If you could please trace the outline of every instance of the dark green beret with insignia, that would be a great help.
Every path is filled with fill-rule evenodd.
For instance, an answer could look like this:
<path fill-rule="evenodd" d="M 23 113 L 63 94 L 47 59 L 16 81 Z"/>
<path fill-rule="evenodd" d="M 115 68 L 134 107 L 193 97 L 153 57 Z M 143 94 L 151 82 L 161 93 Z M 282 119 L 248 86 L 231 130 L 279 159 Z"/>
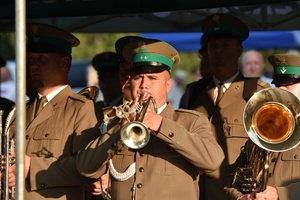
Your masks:
<path fill-rule="evenodd" d="M 161 72 L 165 70 L 172 70 L 172 68 L 178 65 L 180 61 L 180 57 L 176 49 L 167 43 L 166 42 L 154 39 L 147 39 L 138 39 L 128 43 L 124 46 L 123 51 L 123 55 L 126 61 L 131 64 L 130 72 L 135 72 L 155 72 L 153 73 Z"/>
<path fill-rule="evenodd" d="M 122 51 L 124 46 L 129 42 L 133 41 L 137 39 L 142 39 L 142 37 L 136 36 L 125 36 L 120 38 L 116 41 L 115 46 L 115 48 L 117 55 L 118 53 L 119 61 L 124 61 L 123 53 Z"/>
<path fill-rule="evenodd" d="M 269 55 L 268 60 L 270 63 L 274 68 L 273 77 L 273 79 L 272 83 L 276 85 L 287 85 L 294 84 L 300 82 L 300 56 L 293 55 L 287 54 L 276 54 L 271 56 L 270 57 Z"/>
<path fill-rule="evenodd" d="M 53 26 L 47 24 L 35 23 L 29 23 L 26 28 L 27 42 L 27 52 L 44 53 L 53 53 L 59 51 L 63 51 L 67 52 L 71 54 L 72 52 L 72 47 L 77 47 L 80 43 L 80 42 L 75 36 L 68 32 Z"/>
<path fill-rule="evenodd" d="M 225 36 L 229 36 L 234 37 L 240 40 L 240 41 L 244 41 L 249 35 L 249 30 L 247 26 L 244 22 L 237 18 L 232 15 L 221 13 L 216 13 L 205 18 L 202 24 L 202 31 L 206 34 L 208 39 L 212 36 L 220 37 Z"/>
<path fill-rule="evenodd" d="M 118 57 L 117 53 L 111 52 L 105 52 L 98 54 L 93 58 L 92 63 L 93 67 L 97 70 L 98 73 L 101 73 L 109 71 L 117 71 L 119 70 Z"/>

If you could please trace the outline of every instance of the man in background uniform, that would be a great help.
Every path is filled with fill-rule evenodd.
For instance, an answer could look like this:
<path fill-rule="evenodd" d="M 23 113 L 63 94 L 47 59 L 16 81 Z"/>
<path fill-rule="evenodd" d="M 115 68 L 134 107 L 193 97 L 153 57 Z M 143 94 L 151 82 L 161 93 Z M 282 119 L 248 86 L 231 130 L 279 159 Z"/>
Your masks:
<path fill-rule="evenodd" d="M 244 145 L 248 137 L 243 126 L 243 111 L 247 100 L 251 97 L 253 93 L 269 86 L 268 84 L 256 79 L 246 81 L 243 75 L 238 69 L 238 62 L 243 50 L 242 42 L 249 36 L 249 30 L 245 23 L 233 16 L 228 14 L 213 14 L 204 19 L 202 26 L 202 32 L 206 35 L 208 52 L 209 59 L 214 72 L 213 77 L 208 78 L 204 78 L 194 84 L 191 84 L 185 89 L 190 91 L 190 97 L 187 108 L 202 112 L 206 114 L 211 124 L 213 132 L 219 144 L 222 148 L 225 154 L 225 158 L 220 168 L 215 172 L 201 176 L 200 187 L 201 200 L 216 200 L 225 199 L 225 193 L 223 192 L 222 179 L 227 165 L 233 163 L 238 156 L 240 151 L 240 147 Z"/>
<path fill-rule="evenodd" d="M 112 52 L 104 52 L 99 54 L 98 54 L 93 58 L 92 63 L 93 66 L 96 70 L 98 74 L 98 78 L 99 84 L 100 89 L 103 94 L 103 101 L 96 102 L 103 108 L 109 106 L 119 105 L 122 101 L 123 94 L 119 79 L 119 69 L 118 56 L 116 53 Z"/>
<path fill-rule="evenodd" d="M 249 200 L 253 199 L 264 200 L 296 200 L 300 199 L 300 192 L 299 188 L 300 176 L 300 157 L 299 132 L 299 125 L 296 125 L 289 139 L 280 143 L 267 146 L 262 143 L 260 145 L 267 147 L 268 159 L 268 163 L 267 185 L 266 189 L 262 192 L 258 188 L 248 194 L 243 194 L 239 191 L 235 188 L 232 187 L 233 180 L 233 176 L 237 170 L 237 167 L 245 167 L 246 164 L 257 167 L 259 170 L 258 163 L 249 163 L 249 155 L 259 158 L 258 154 L 254 155 L 251 151 L 251 140 L 249 140 L 243 148 L 243 150 L 234 164 L 229 167 L 224 180 L 225 186 L 226 200 Z M 299 114 L 300 82 L 300 57 L 295 55 L 281 54 L 277 54 L 269 56 L 268 60 L 274 68 L 273 83 L 278 87 L 290 91 L 296 96 L 292 97 L 280 91 L 266 93 L 270 99 L 268 101 L 264 95 L 260 95 L 261 98 L 257 97 L 257 99 L 263 99 L 270 102 L 276 102 L 286 106 L 288 108 L 291 102 L 296 110 L 290 110 L 296 114 Z M 288 127 L 288 124 L 286 124 L 283 115 L 279 117 L 277 114 L 271 115 L 265 115 L 273 118 L 269 121 L 267 116 L 265 123 L 260 126 L 265 127 L 266 133 L 277 139 L 274 135 L 282 136 L 282 126 Z M 247 185 L 245 179 L 237 180 L 244 184 L 245 189 Z M 272 152 L 272 150 L 276 145 L 277 152 Z"/>
<path fill-rule="evenodd" d="M 94 109 L 94 102 L 79 94 L 75 94 L 67 83 L 68 72 L 70 71 L 72 55 L 71 57 L 72 47 L 78 46 L 80 42 L 77 38 L 70 33 L 53 26 L 37 23 L 32 23 L 27 25 L 27 47 L 28 63 L 33 86 L 37 88 L 37 98 L 35 98 L 26 105 L 26 135 L 23 136 L 26 140 L 25 165 L 25 199 L 52 199 L 67 200 L 72 199 L 85 200 L 84 184 L 96 181 L 93 179 L 83 177 L 78 173 L 75 163 L 75 157 L 79 149 L 83 148 L 99 134 L 98 123 Z M 15 186 L 16 174 L 15 164 L 9 167 L 9 187 Z M 15 137 L 16 125 L 13 119 L 10 126 L 11 137 Z"/>

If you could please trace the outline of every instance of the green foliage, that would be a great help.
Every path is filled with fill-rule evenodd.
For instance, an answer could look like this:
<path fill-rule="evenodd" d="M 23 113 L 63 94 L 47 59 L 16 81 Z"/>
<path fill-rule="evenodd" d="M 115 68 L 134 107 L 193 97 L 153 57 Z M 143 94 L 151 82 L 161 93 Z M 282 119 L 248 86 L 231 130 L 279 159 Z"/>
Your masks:
<path fill-rule="evenodd" d="M 0 56 L 7 60 L 14 60 L 15 58 L 15 34 L 13 33 L 0 33 Z"/>

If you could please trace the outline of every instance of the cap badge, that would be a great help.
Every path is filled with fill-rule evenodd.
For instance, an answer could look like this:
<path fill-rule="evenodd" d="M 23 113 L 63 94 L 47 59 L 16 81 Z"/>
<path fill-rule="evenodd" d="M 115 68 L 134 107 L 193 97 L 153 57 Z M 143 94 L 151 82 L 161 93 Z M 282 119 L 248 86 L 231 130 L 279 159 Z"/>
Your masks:
<path fill-rule="evenodd" d="M 286 70 L 283 66 L 280 70 L 283 75 L 286 71 Z"/>
<path fill-rule="evenodd" d="M 38 30 L 38 26 L 36 25 L 32 25 L 31 28 L 34 33 L 35 34 L 36 34 Z"/>
<path fill-rule="evenodd" d="M 219 17 L 220 19 L 219 15 L 214 15 L 213 18 L 213 20 L 215 24 L 219 23 Z"/>
<path fill-rule="evenodd" d="M 286 65 L 286 61 L 285 57 L 281 56 L 276 58 L 277 62 L 279 62 L 278 65 Z"/>
<path fill-rule="evenodd" d="M 33 40 L 35 43 L 39 41 L 40 37 L 33 37 Z"/>
<path fill-rule="evenodd" d="M 140 41 L 139 43 L 138 41 L 139 51 L 138 49 L 139 53 L 141 53 L 147 52 L 145 41 Z"/>

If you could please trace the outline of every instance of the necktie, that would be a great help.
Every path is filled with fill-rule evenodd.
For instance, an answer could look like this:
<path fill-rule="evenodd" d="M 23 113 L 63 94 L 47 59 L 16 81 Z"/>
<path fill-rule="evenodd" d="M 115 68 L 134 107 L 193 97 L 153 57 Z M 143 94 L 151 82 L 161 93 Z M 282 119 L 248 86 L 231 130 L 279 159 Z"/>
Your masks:
<path fill-rule="evenodd" d="M 218 104 L 224 94 L 224 84 L 223 83 L 219 83 L 218 95 L 216 100 L 216 104 Z"/>
<path fill-rule="evenodd" d="M 47 100 L 46 96 L 44 96 L 40 98 L 38 102 L 38 106 L 36 112 L 36 117 L 42 109 L 43 109 L 44 105 L 47 101 Z"/>

